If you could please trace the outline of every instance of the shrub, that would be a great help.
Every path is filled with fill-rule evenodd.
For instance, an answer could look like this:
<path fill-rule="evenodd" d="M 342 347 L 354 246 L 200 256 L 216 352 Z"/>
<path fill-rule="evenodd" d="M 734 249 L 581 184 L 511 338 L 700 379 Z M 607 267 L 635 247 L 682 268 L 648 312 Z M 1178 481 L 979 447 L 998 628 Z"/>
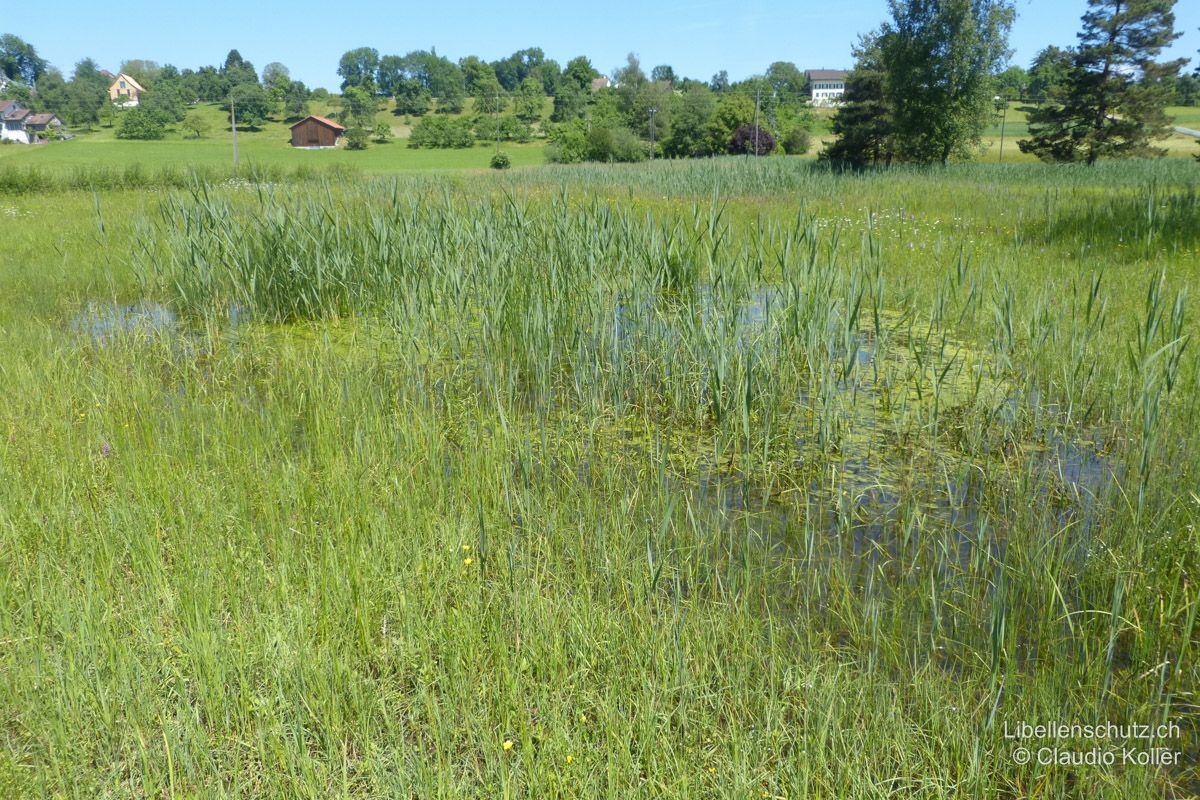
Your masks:
<path fill-rule="evenodd" d="M 728 147 L 728 152 L 732 154 L 748 154 L 760 156 L 768 154 L 775 150 L 776 144 L 775 139 L 768 130 L 759 126 L 749 125 L 742 125 L 734 132 Z"/>
<path fill-rule="evenodd" d="M 136 140 L 156 140 L 161 139 L 165 136 L 166 122 L 160 114 L 151 109 L 136 106 L 123 111 L 120 115 L 116 134 L 117 138 Z"/>
<path fill-rule="evenodd" d="M 345 137 L 347 150 L 364 150 L 367 148 L 369 135 L 367 130 L 360 126 L 355 126 L 349 128 L 346 132 Z"/>
<path fill-rule="evenodd" d="M 408 146 L 412 148 L 467 148 L 474 145 L 475 139 L 471 123 L 468 119 L 456 117 L 438 116 L 428 116 L 420 119 L 413 127 Z"/>
<path fill-rule="evenodd" d="M 614 162 L 639 162 L 648 159 L 649 145 L 628 128 L 618 124 L 594 125 L 588 131 L 581 120 L 554 127 L 550 133 L 550 143 L 547 147 L 546 158 L 553 163 L 577 163 L 583 161 Z"/>
<path fill-rule="evenodd" d="M 509 157 L 504 151 L 496 151 L 490 159 L 490 164 L 491 168 L 499 170 L 507 169 L 512 165 Z"/>
<path fill-rule="evenodd" d="M 811 137 L 809 131 L 803 126 L 798 125 L 791 128 L 784 136 L 780 144 L 787 155 L 801 155 L 807 153 L 811 146 Z"/>
<path fill-rule="evenodd" d="M 373 134 L 373 138 L 376 143 L 384 144 L 390 142 L 393 136 L 391 128 L 385 121 L 380 121 L 375 124 Z"/>
<path fill-rule="evenodd" d="M 572 123 L 556 126 L 550 130 L 549 137 L 550 141 L 546 149 L 546 160 L 551 163 L 577 163 L 587 160 L 588 154 L 586 131 L 582 123 L 577 121 Z"/>
<path fill-rule="evenodd" d="M 588 137 L 588 159 L 593 161 L 610 162 L 639 162 L 648 159 L 648 145 L 640 139 L 627 127 L 615 125 L 613 126 L 594 126 Z"/>
<path fill-rule="evenodd" d="M 513 141 L 521 143 L 528 142 L 532 137 L 532 129 L 529 125 L 513 115 L 502 117 L 500 126 L 501 136 L 504 140 Z"/>

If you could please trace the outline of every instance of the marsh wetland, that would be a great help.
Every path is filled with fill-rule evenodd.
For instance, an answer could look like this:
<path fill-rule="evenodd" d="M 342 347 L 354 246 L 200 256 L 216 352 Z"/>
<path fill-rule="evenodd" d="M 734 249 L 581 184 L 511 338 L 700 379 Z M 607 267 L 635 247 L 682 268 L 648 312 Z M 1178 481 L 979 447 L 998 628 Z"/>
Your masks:
<path fill-rule="evenodd" d="M 1200 270 L 1200 173 L 1186 163 L 1134 162 L 1088 168 L 983 165 L 838 175 L 793 159 L 517 170 L 513 174 L 264 180 L 22 195 L 20 214 L 0 218 L 8 258 L 0 268 L 0 556 L 7 579 L 0 584 L 0 793 L 6 796 L 609 797 L 1186 797 L 1200 792 L 1197 661 L 1200 365 L 1193 285 Z M 1097 767 L 1016 763 L 1003 723 L 1052 721 L 1178 724 L 1172 765 Z"/>

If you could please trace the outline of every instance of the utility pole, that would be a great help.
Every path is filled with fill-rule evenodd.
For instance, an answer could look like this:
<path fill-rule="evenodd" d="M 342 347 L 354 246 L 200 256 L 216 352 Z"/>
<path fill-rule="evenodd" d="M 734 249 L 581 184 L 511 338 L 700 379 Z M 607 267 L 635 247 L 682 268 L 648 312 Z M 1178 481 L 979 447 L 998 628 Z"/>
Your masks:
<path fill-rule="evenodd" d="M 238 168 L 239 162 L 238 149 L 235 106 L 231 97 L 230 105 L 232 137 L 233 159 L 233 165 L 235 172 Z"/>
<path fill-rule="evenodd" d="M 758 157 L 759 143 L 759 114 L 761 94 L 761 89 L 756 89 L 755 113 L 754 120 L 754 155 Z"/>
<path fill-rule="evenodd" d="M 657 110 L 656 106 L 650 106 L 648 110 L 649 111 L 650 133 L 651 141 L 650 156 L 650 160 L 654 160 L 656 131 L 654 124 L 654 117 Z"/>
<path fill-rule="evenodd" d="M 1001 133 L 999 147 L 999 154 L 998 163 L 1002 163 L 1003 159 L 1003 152 L 1005 136 L 1006 116 L 1007 116 L 1008 102 L 1006 97 L 1003 101 Z"/>
<path fill-rule="evenodd" d="M 496 127 L 496 151 L 499 152 L 500 150 L 501 134 L 499 106 L 499 94 L 497 93 L 494 99 L 495 103 L 494 108 L 494 112 Z"/>

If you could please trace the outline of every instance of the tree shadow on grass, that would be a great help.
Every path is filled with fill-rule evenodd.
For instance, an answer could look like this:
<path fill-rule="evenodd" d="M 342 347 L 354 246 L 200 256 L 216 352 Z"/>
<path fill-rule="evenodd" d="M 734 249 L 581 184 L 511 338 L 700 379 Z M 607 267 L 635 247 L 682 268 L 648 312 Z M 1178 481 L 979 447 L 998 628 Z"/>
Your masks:
<path fill-rule="evenodd" d="M 1044 214 L 1027 218 L 1024 224 L 1027 233 L 1048 243 L 1075 246 L 1078 252 L 1101 252 L 1113 260 L 1126 261 L 1182 250 L 1189 251 L 1200 247 L 1200 194 L 1195 187 L 1176 187 L 1166 188 L 1149 186 L 1138 189 L 1134 194 L 1123 194 L 1105 199 L 1056 208 L 1049 203 Z"/>

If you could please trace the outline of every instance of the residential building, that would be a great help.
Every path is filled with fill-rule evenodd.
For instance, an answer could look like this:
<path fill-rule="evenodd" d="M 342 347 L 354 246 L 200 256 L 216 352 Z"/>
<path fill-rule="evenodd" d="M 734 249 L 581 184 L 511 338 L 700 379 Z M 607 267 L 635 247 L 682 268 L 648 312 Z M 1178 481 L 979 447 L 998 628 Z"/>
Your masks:
<path fill-rule="evenodd" d="M 57 136 L 62 133 L 63 123 L 54 113 L 40 113 L 38 114 L 30 114 L 25 120 L 25 127 L 30 140 L 35 143 L 48 140 L 52 136 Z"/>
<path fill-rule="evenodd" d="M 0 140 L 26 144 L 30 143 L 30 138 L 25 126 L 26 118 L 32 113 L 19 103 L 13 100 L 0 100 Z"/>
<path fill-rule="evenodd" d="M 57 136 L 62 133 L 63 123 L 57 116 L 51 113 L 40 113 L 36 114 L 16 101 L 10 100 L 0 100 L 0 139 L 23 144 L 35 144 L 45 142 L 52 136 Z"/>
<path fill-rule="evenodd" d="M 845 92 L 845 82 L 849 73 L 845 70 L 833 70 L 822 69 L 818 70 L 806 70 L 805 74 L 808 81 L 813 106 L 828 106 L 838 104 Z"/>
<path fill-rule="evenodd" d="M 135 79 L 124 73 L 119 73 L 109 88 L 110 101 L 125 106 L 138 106 L 140 96 L 145 90 Z"/>

